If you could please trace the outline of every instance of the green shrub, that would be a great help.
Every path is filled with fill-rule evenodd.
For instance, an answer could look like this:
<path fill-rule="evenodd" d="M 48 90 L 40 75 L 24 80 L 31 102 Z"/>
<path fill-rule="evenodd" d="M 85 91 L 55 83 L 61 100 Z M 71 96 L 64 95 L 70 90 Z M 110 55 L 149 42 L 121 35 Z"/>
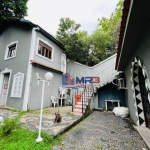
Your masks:
<path fill-rule="evenodd" d="M 2 127 L 1 125 L 2 129 L 2 134 L 7 135 L 11 133 L 11 132 L 19 127 L 20 127 L 21 124 L 18 123 L 18 119 L 20 118 L 15 118 L 11 119 L 8 119 L 4 120 Z"/>

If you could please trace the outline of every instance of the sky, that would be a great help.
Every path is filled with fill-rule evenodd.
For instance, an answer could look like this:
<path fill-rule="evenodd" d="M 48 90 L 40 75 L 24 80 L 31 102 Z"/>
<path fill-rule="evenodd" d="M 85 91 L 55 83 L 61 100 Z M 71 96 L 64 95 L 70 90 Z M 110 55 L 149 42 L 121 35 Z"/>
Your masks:
<path fill-rule="evenodd" d="M 113 11 L 114 11 L 119 0 L 29 0 L 27 4 L 28 10 L 28 16 L 24 18 L 36 24 L 37 24 L 45 30 L 55 36 L 58 29 L 59 21 L 60 23 L 60 18 L 64 18 L 68 17 L 72 20 L 73 20 L 77 23 L 81 24 L 81 26 L 80 30 L 83 30 L 88 31 L 88 34 L 92 34 L 92 32 L 96 29 L 98 22 L 98 18 L 107 17 L 108 19 Z"/>

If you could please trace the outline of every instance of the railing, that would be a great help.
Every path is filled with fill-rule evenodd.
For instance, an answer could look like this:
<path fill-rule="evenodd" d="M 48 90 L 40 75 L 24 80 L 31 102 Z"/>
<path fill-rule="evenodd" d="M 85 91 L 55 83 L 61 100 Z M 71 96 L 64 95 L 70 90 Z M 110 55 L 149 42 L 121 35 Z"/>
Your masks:
<path fill-rule="evenodd" d="M 115 78 L 113 77 L 119 73 L 113 69 L 115 66 L 115 64 L 112 64 L 112 65 L 108 67 L 95 75 L 99 77 L 100 77 L 100 83 L 95 84 L 94 86 L 99 87 L 101 87 L 107 83 L 113 82 L 111 81 Z"/>
<path fill-rule="evenodd" d="M 92 76 L 95 76 L 100 77 L 100 83 L 93 84 L 94 87 L 101 87 L 106 84 L 112 82 L 112 80 L 115 78 L 113 77 L 119 73 L 115 70 L 115 63 L 111 65 L 101 71 L 97 73 L 94 73 L 96 74 Z M 79 92 L 78 90 L 78 93 L 75 93 L 75 105 L 76 103 L 76 95 L 79 94 L 84 95 L 84 99 L 83 97 L 83 95 L 81 100 L 82 102 L 82 112 L 83 114 L 84 106 L 84 102 L 82 101 L 85 101 L 86 94 L 89 94 L 89 92 L 86 92 L 86 87 L 84 86 L 85 87 L 80 87 L 84 89 L 81 93 L 81 91 Z M 68 73 L 73 77 L 71 78 L 75 78 L 76 76 L 81 77 L 83 76 L 81 74 L 76 72 L 73 70 L 72 70 L 70 68 Z M 72 101 L 72 112 L 75 106 L 73 103 Z M 72 73 L 70 72 L 72 71 Z M 103 67 L 104 69 L 104 66 Z M 98 70 L 98 67 L 97 68 Z"/>
<path fill-rule="evenodd" d="M 76 104 L 77 104 L 78 100 L 81 102 L 82 110 L 82 115 L 84 112 L 85 107 L 83 107 L 87 105 L 88 102 L 89 104 L 89 97 L 91 96 L 92 98 L 93 90 L 91 90 L 87 87 L 84 85 L 84 87 L 80 87 L 80 91 L 79 91 L 75 93 L 75 98 L 74 96 L 75 100 L 75 106 L 72 102 L 72 111 L 73 111 Z M 79 97 L 77 101 L 77 95 L 80 95 L 80 99 Z"/>

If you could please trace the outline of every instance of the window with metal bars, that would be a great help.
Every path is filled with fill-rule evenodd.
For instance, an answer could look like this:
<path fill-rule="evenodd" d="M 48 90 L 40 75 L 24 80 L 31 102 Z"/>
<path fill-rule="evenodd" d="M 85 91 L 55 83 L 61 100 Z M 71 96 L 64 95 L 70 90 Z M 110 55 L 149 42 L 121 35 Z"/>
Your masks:
<path fill-rule="evenodd" d="M 38 54 L 43 56 L 51 60 L 52 58 L 52 47 L 51 47 L 43 42 L 39 40 L 38 50 Z"/>
<path fill-rule="evenodd" d="M 16 43 L 8 47 L 8 51 L 7 58 L 14 57 L 16 56 Z"/>
<path fill-rule="evenodd" d="M 16 42 L 12 42 L 6 46 L 5 57 L 4 55 L 4 60 L 8 60 L 16 57 L 17 48 L 18 42 L 19 41 L 14 41 Z"/>

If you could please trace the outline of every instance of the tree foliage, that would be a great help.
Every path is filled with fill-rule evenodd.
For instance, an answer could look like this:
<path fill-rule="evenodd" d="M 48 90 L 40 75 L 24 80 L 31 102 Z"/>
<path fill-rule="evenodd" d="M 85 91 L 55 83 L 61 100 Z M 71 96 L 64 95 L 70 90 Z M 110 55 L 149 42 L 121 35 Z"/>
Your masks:
<path fill-rule="evenodd" d="M 91 65 L 89 66 L 94 65 L 103 60 L 107 58 L 116 53 L 116 48 L 118 40 L 119 34 L 120 25 L 122 13 L 123 0 L 119 0 L 119 1 L 115 10 L 111 15 L 110 18 L 107 18 L 103 17 L 100 19 L 98 19 L 98 27 L 93 33 L 91 36 L 92 37 L 91 44 L 93 48 L 92 49 L 91 55 L 88 57 L 90 58 L 88 64 Z"/>
<path fill-rule="evenodd" d="M 88 35 L 86 31 L 79 31 L 80 26 L 81 25 L 74 22 L 76 21 L 71 20 L 68 18 L 62 18 L 61 17 L 59 26 L 56 37 L 65 47 L 67 52 L 67 58 L 78 62 L 87 65 L 92 66 L 109 57 L 115 53 L 116 53 L 116 48 L 118 40 L 119 35 L 119 31 L 122 13 L 123 0 L 119 0 L 119 1 L 115 10 L 111 15 L 110 18 L 107 18 L 103 17 L 100 19 L 98 19 L 98 26 L 96 30 L 90 35 Z"/>
<path fill-rule="evenodd" d="M 61 18 L 60 21 L 59 27 L 56 36 L 57 40 L 58 40 L 65 46 L 66 50 L 67 58 L 73 60 L 73 61 L 77 61 L 84 64 L 87 60 L 88 50 L 87 45 L 84 41 L 84 39 L 86 36 L 87 32 L 79 32 L 80 24 L 75 23 L 75 21 L 71 20 L 68 18 Z"/>
<path fill-rule="evenodd" d="M 0 5 L 0 25 L 1 25 L 10 20 L 11 19 L 19 19 L 19 20 L 23 18 L 23 17 L 27 15 L 27 7 L 26 5 L 28 0 L 1 0 Z"/>

